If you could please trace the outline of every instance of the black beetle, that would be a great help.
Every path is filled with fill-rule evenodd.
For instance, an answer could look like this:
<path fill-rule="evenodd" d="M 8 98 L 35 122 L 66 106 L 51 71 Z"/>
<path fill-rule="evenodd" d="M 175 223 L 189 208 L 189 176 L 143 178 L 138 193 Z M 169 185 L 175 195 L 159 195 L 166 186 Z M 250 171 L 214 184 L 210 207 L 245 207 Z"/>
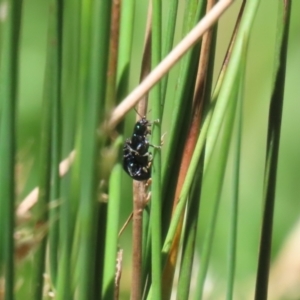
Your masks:
<path fill-rule="evenodd" d="M 141 181 L 149 179 L 151 176 L 151 166 L 152 154 L 148 150 L 150 145 L 147 137 L 152 131 L 148 128 L 152 124 L 144 117 L 135 124 L 133 132 L 131 139 L 127 139 L 124 144 L 123 151 L 123 168 L 129 175 L 131 177 L 136 180 Z"/>

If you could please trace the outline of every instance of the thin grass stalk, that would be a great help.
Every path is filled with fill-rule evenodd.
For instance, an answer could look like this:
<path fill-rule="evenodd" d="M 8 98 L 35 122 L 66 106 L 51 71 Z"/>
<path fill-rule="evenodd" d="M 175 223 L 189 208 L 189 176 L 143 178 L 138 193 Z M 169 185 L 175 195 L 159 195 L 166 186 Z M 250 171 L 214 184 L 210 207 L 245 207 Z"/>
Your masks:
<path fill-rule="evenodd" d="M 240 142 L 241 138 L 240 136 L 241 132 L 241 128 L 239 126 L 237 140 L 235 144 L 236 152 L 234 164 L 234 176 L 233 174 L 234 182 L 231 213 L 230 222 L 230 235 L 229 240 L 228 263 L 228 275 L 227 294 L 226 299 L 228 300 L 233 299 L 234 287 L 235 270 L 236 260 L 237 234 L 238 226 L 237 228 L 238 222 L 238 198 L 239 190 L 238 186 L 239 182 L 239 166 L 238 162 L 240 161 Z"/>
<path fill-rule="evenodd" d="M 162 273 L 161 254 L 161 196 L 161 151 L 158 150 L 153 152 L 152 179 L 152 190 L 151 213 L 150 217 L 151 227 L 151 248 L 152 252 L 151 256 L 152 266 L 151 270 L 152 280 L 152 293 L 153 299 L 160 300 L 162 296 L 162 288 L 161 277 Z M 152 68 L 156 67 L 161 60 L 162 42 L 162 4 L 161 0 L 153 0 L 152 3 L 153 7 L 152 22 L 151 51 L 151 62 Z M 150 93 L 152 108 L 152 116 L 154 120 L 159 120 L 161 116 L 161 85 L 157 84 Z M 153 124 L 152 143 L 155 145 L 160 145 L 161 137 L 161 124 Z"/>
<path fill-rule="evenodd" d="M 70 219 L 70 213 L 71 215 L 69 199 L 70 187 L 70 182 L 71 174 L 67 174 L 65 178 L 62 180 L 60 192 L 61 194 L 61 198 L 63 202 L 60 208 L 60 224 L 59 247 L 60 251 L 56 285 L 56 296 L 57 300 L 67 300 L 72 299 L 72 287 L 70 278 L 71 268 L 71 257 L 70 255 L 72 247 L 72 231 L 74 224 L 71 224 Z"/>
<path fill-rule="evenodd" d="M 93 1 L 89 0 L 90 1 L 80 1 L 79 13 L 79 47 L 78 96 L 76 110 L 76 120 L 75 143 L 75 151 L 76 155 L 74 164 L 72 168 L 72 172 L 70 182 L 69 200 L 70 206 L 70 222 L 71 226 L 74 226 L 74 233 L 72 243 L 71 263 L 72 287 L 72 293 L 75 293 L 79 283 L 81 271 L 79 267 L 78 260 L 80 248 L 80 223 L 79 219 L 80 209 L 80 199 L 81 187 L 80 183 L 81 177 L 82 152 L 83 138 L 84 133 L 83 128 L 86 111 L 86 101 L 90 99 L 88 92 L 90 83 L 87 79 L 89 75 L 91 60 L 90 50 L 92 46 L 91 38 L 91 32 L 93 17 Z"/>
<path fill-rule="evenodd" d="M 109 180 L 110 174 L 114 163 L 118 155 L 117 154 L 118 150 L 114 147 L 110 148 L 106 148 L 102 149 L 99 168 L 100 172 L 99 173 L 101 184 L 98 192 L 102 200 L 99 206 L 99 212 L 96 218 L 98 219 L 97 237 L 95 267 L 95 297 L 98 298 L 103 294 L 103 289 L 102 285 L 105 279 L 104 271 L 109 270 L 104 268 L 106 264 L 105 256 L 106 236 L 107 231 L 106 231 L 108 211 L 108 206 L 105 200 L 106 196 L 103 197 L 107 192 L 106 184 Z M 106 76 L 105 98 L 105 103 L 104 110 L 105 114 L 111 110 L 116 105 L 117 99 L 117 90 L 116 86 L 118 49 L 119 37 L 120 15 L 120 7 L 121 1 L 115 0 L 111 2 L 110 32 L 108 36 L 109 40 L 108 61 Z M 103 136 L 100 141 L 100 147 L 101 149 L 106 142 L 107 138 Z M 114 239 L 114 237 L 109 233 L 108 238 Z M 102 120 L 103 114 L 99 116 Z M 119 180 L 119 190 L 121 183 Z M 118 222 L 117 218 L 114 222 Z M 111 252 L 114 253 L 113 248 Z M 115 260 L 116 258 L 116 252 L 115 254 Z M 115 238 L 117 239 L 117 234 Z"/>
<path fill-rule="evenodd" d="M 96 218 L 97 223 L 96 234 L 97 232 L 96 241 L 95 252 L 96 254 L 94 264 L 95 273 L 93 274 L 94 280 L 94 297 L 98 299 L 101 297 L 103 278 L 104 274 L 103 274 L 105 262 L 104 260 L 105 250 L 106 227 L 107 221 L 107 210 L 108 206 L 105 201 L 107 197 L 105 194 L 106 189 L 100 187 L 99 191 L 100 203 L 98 211 Z"/>
<path fill-rule="evenodd" d="M 62 124 L 61 113 L 62 109 L 61 102 L 61 81 L 62 59 L 62 25 L 63 11 L 62 2 L 58 0 L 57 5 L 55 18 L 56 28 L 55 27 L 56 35 L 56 47 L 53 52 L 55 63 L 54 69 L 56 80 L 53 84 L 53 88 L 56 95 L 53 99 L 52 109 L 51 124 L 51 175 L 50 198 L 50 204 L 53 203 L 53 207 L 50 207 L 49 220 L 49 260 L 50 266 L 51 282 L 56 285 L 58 261 L 58 254 L 59 228 L 58 216 L 59 216 L 58 202 L 60 197 L 60 187 L 59 164 L 62 159 L 61 156 L 61 140 Z"/>
<path fill-rule="evenodd" d="M 0 285 L 3 293 L 3 299 L 8 300 L 14 299 L 14 226 L 15 182 L 15 166 L 16 144 L 16 114 L 17 98 L 18 76 L 18 63 L 19 35 L 21 19 L 22 1 L 13 0 L 6 2 L 7 8 L 7 13 L 1 29 L 3 34 L 0 38 L 4 45 L 1 47 L 0 74 L 0 102 L 1 110 L 0 133 L 0 183 L 1 187 L 0 192 L 0 224 L 1 228 L 0 239 L 0 276 L 2 277 Z"/>
<path fill-rule="evenodd" d="M 162 57 L 165 57 L 172 49 L 174 38 L 176 23 L 177 18 L 178 0 L 172 0 L 171 2 L 170 0 L 168 11 L 169 9 L 168 19 L 165 37 L 163 41 L 163 44 Z M 167 90 L 169 73 L 167 73 L 162 80 L 161 85 L 161 92 L 162 102 L 161 117 L 163 116 L 165 99 Z"/>
<path fill-rule="evenodd" d="M 102 290 L 101 299 L 105 300 L 105 299 L 109 300 L 114 299 L 115 287 L 116 260 L 117 254 L 118 235 L 118 231 L 120 208 L 121 198 L 122 198 L 120 186 L 122 172 L 123 172 L 120 162 L 114 166 L 110 177 L 109 188 L 109 196 L 107 218 L 106 236 L 105 247 L 104 267 L 103 276 L 103 285 Z M 118 148 L 122 144 L 122 140 L 120 138 L 115 144 Z"/>
<path fill-rule="evenodd" d="M 142 61 L 140 78 L 140 82 L 141 82 L 147 77 L 151 70 L 151 47 L 152 25 L 152 5 L 151 0 L 148 5 L 147 19 L 145 32 L 145 36 L 143 54 Z M 140 120 L 141 116 L 146 116 L 148 112 L 148 94 L 145 94 L 140 100 L 137 105 L 136 121 Z"/>
<path fill-rule="evenodd" d="M 151 252 L 150 254 L 151 246 L 151 238 L 150 221 L 149 208 L 148 206 L 144 209 L 143 214 L 143 232 L 142 237 L 143 235 L 142 248 L 142 275 L 143 299 L 145 299 L 145 294 L 146 296 L 148 292 L 151 284 L 147 278 L 148 275 L 151 274 L 151 257 L 150 259 Z"/>
<path fill-rule="evenodd" d="M 90 58 L 90 67 L 88 76 L 89 80 L 88 99 L 86 99 L 86 108 L 84 113 L 83 126 L 82 146 L 80 156 L 80 184 L 81 188 L 80 195 L 80 209 L 78 217 L 79 227 L 80 246 L 77 269 L 79 276 L 78 295 L 79 299 L 88 300 L 94 298 L 95 288 L 95 249 L 97 240 L 96 235 L 98 207 L 97 202 L 97 189 L 99 178 L 97 167 L 98 148 L 100 145 L 97 134 L 97 129 L 100 121 L 104 115 L 104 103 L 106 87 L 106 76 L 107 68 L 111 10 L 111 1 L 94 2 L 93 11 L 93 25 Z"/>
<path fill-rule="evenodd" d="M 192 273 L 193 262 L 195 247 L 198 220 L 199 214 L 200 198 L 202 186 L 201 187 L 202 177 L 203 173 L 202 173 L 204 157 L 204 152 L 200 161 L 198 172 L 195 175 L 195 179 L 191 190 L 187 214 L 186 219 L 186 224 L 184 229 L 184 233 L 182 251 L 182 257 L 179 275 L 177 290 L 177 300 L 182 300 L 189 299 L 190 288 Z"/>
<path fill-rule="evenodd" d="M 228 254 L 228 275 L 227 292 L 226 299 L 229 300 L 233 299 L 234 289 L 234 282 L 235 274 L 237 243 L 238 221 L 238 208 L 240 177 L 240 164 L 241 150 L 242 128 L 243 96 L 245 76 L 245 67 L 242 63 L 240 75 L 240 89 L 238 97 L 238 102 L 237 104 L 235 121 L 236 125 L 236 137 L 234 143 L 234 156 L 235 158 L 233 164 L 233 188 L 232 203 L 230 223 L 229 249 Z M 245 64 L 245 60 L 243 63 Z"/>
<path fill-rule="evenodd" d="M 279 64 L 276 62 L 275 78 L 269 112 L 268 136 L 267 141 L 267 150 L 265 170 L 264 203 L 263 221 L 261 235 L 258 268 L 256 281 L 255 300 L 267 299 L 270 260 L 272 244 L 272 234 L 273 220 L 275 201 L 275 196 L 277 169 L 282 114 L 282 110 L 284 97 L 284 91 L 286 67 L 289 25 L 290 19 L 291 1 L 284 1 L 279 2 L 278 27 L 279 29 L 277 37 L 277 53 L 276 60 L 279 60 Z"/>
<path fill-rule="evenodd" d="M 74 148 L 76 116 L 78 104 L 79 62 L 79 36 L 80 28 L 79 24 L 80 20 L 80 4 L 79 0 L 64 1 L 63 47 L 62 84 L 63 111 L 64 111 L 63 117 L 62 150 L 62 156 L 67 155 Z M 72 298 L 72 280 L 70 280 L 71 268 L 72 236 L 73 237 L 75 222 L 75 214 L 72 210 L 71 195 L 71 171 L 61 180 L 60 193 L 59 227 L 59 258 L 58 271 L 56 285 L 56 294 L 57 300 L 68 300 Z"/>
<path fill-rule="evenodd" d="M 152 294 L 151 287 L 151 257 L 152 253 L 151 250 L 151 245 L 152 241 L 151 238 L 152 234 L 151 225 L 151 203 L 150 203 L 148 211 L 144 213 L 143 218 L 143 250 L 142 273 L 143 299 L 151 299 L 151 292 Z M 146 219 L 145 217 L 146 214 Z"/>
<path fill-rule="evenodd" d="M 52 124 L 52 138 L 51 151 L 52 155 L 51 164 L 51 177 L 50 200 L 50 205 L 49 224 L 49 260 L 50 266 L 51 282 L 56 285 L 58 262 L 58 253 L 59 229 L 59 225 L 58 221 L 59 213 L 58 203 L 60 198 L 60 184 L 59 167 L 59 163 L 61 159 L 60 146 L 61 138 L 60 134 L 61 132 L 60 103 L 55 103 L 53 109 L 53 120 L 56 120 Z"/>
<path fill-rule="evenodd" d="M 144 223 L 143 213 L 145 206 L 147 195 L 147 190 L 145 182 L 134 182 L 133 185 L 133 219 L 133 233 L 132 238 L 133 242 L 132 257 L 132 292 L 131 297 L 134 299 L 141 299 L 143 282 L 145 282 L 143 274 L 150 271 L 147 267 L 145 270 L 146 263 L 142 260 L 151 256 L 145 255 L 146 251 L 150 255 L 150 253 L 146 247 L 150 247 L 151 236 L 146 234 L 149 233 L 149 219 L 148 217 Z M 144 265 L 144 271 L 142 270 Z"/>
<path fill-rule="evenodd" d="M 80 71 L 80 50 L 81 52 L 80 34 L 81 30 L 80 25 L 81 10 L 80 4 L 80 0 L 66 0 L 64 1 L 63 32 L 63 46 L 62 59 L 63 63 L 62 68 L 62 85 L 63 113 L 64 111 L 63 120 L 62 156 L 66 158 L 75 147 L 74 143 L 77 121 L 77 116 L 78 102 L 80 91 L 79 73 Z M 81 42 L 86 42 L 86 39 Z"/>
<path fill-rule="evenodd" d="M 123 49 L 118 52 L 117 80 L 117 101 L 119 102 L 128 93 L 128 89 L 130 66 L 130 61 L 132 48 L 134 21 L 135 4 L 135 0 L 122 0 L 121 7 L 120 34 L 119 41 L 119 49 Z"/>
<path fill-rule="evenodd" d="M 209 69 L 214 67 L 214 58 L 213 54 L 215 53 L 215 42 L 218 23 L 214 27 L 208 30 L 203 37 L 199 62 L 195 87 L 193 101 L 193 108 L 195 111 L 198 107 L 199 110 L 202 109 L 202 103 L 206 100 L 205 96 L 207 95 L 207 91 L 206 86 L 207 85 L 211 88 L 212 82 L 212 77 L 207 78 L 207 75 L 212 74 L 214 71 Z M 206 13 L 210 13 L 209 12 L 215 4 L 217 2 L 214 0 L 208 0 L 206 7 Z"/>
<path fill-rule="evenodd" d="M 204 1 L 200 1 L 188 0 L 186 3 L 186 4 L 184 12 L 184 17 L 185 22 L 183 22 L 182 27 L 182 34 L 185 35 L 190 29 L 194 24 L 194 22 L 198 20 L 197 14 L 199 6 L 200 6 L 204 5 Z"/>
<path fill-rule="evenodd" d="M 116 91 L 117 69 L 118 48 L 119 38 L 120 14 L 121 0 L 114 0 L 112 6 L 111 28 L 110 29 L 110 44 L 109 49 L 110 49 L 108 69 L 107 78 L 106 101 L 106 110 L 109 111 L 112 109 L 115 104 L 116 100 Z"/>
<path fill-rule="evenodd" d="M 59 102 L 59 93 L 58 89 L 60 82 L 60 77 L 58 74 L 59 63 L 58 56 L 58 46 L 59 42 L 58 31 L 58 2 L 54 0 L 49 2 L 49 14 L 47 56 L 45 75 L 44 95 L 42 117 L 42 130 L 40 162 L 40 178 L 38 202 L 35 208 L 36 210 L 36 230 L 41 232 L 46 231 L 45 227 L 48 221 L 48 215 L 50 196 L 51 164 L 52 159 L 53 159 L 51 151 L 52 145 L 53 123 L 53 115 L 57 107 L 55 107 Z M 34 263 L 35 264 L 33 281 L 34 285 L 33 292 L 33 299 L 37 300 L 42 299 L 44 277 L 46 258 L 46 250 L 47 234 L 44 232 L 39 246 L 36 252 Z"/>
<path fill-rule="evenodd" d="M 143 202 L 145 191 L 144 183 L 140 182 L 134 182 L 133 185 L 133 219 L 132 217 L 133 222 L 132 241 L 133 241 L 132 250 L 132 266 L 131 299 L 141 299 L 142 291 L 142 227 L 143 217 L 142 219 L 143 213 Z"/>

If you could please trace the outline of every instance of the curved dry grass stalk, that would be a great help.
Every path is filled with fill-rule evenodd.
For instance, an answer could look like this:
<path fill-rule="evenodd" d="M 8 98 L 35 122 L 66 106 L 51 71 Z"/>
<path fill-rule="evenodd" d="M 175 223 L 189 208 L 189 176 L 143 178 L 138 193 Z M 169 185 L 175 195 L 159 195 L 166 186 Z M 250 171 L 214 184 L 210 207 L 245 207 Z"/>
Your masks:
<path fill-rule="evenodd" d="M 132 91 L 114 110 L 109 121 L 108 126 L 109 129 L 113 129 L 122 119 L 126 113 L 164 76 L 175 64 L 201 37 L 220 17 L 226 10 L 234 1 L 232 0 L 220 0 L 212 9 L 185 37 L 161 62 L 145 79 L 145 80 Z"/>
<path fill-rule="evenodd" d="M 16 211 L 16 215 L 19 221 L 21 221 L 25 219 L 27 219 L 31 216 L 28 213 L 31 208 L 35 205 L 38 199 L 39 189 L 38 187 L 35 187 L 24 199 L 19 205 Z M 74 160 L 75 156 L 75 150 L 73 150 L 65 160 L 64 160 L 60 163 L 59 168 L 60 177 L 63 177 L 69 170 Z"/>

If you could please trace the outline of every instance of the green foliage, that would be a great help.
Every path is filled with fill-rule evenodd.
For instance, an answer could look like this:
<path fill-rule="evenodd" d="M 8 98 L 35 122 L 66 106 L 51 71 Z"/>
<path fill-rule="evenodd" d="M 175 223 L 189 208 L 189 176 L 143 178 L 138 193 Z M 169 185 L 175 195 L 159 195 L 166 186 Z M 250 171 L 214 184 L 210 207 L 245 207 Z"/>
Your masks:
<path fill-rule="evenodd" d="M 134 199 L 141 199 L 151 190 L 151 199 L 143 211 L 138 232 L 142 232 L 142 241 L 133 236 L 134 249 L 140 249 L 141 265 L 136 266 L 131 255 L 131 236 L 128 228 L 119 237 L 118 232 L 132 208 L 131 180 L 122 169 L 122 139 L 131 135 L 132 118 L 123 124 L 125 110 L 115 129 L 108 125 L 115 108 L 145 76 L 148 64 L 153 70 L 172 49 L 205 15 L 209 1 L 152 1 L 152 10 L 142 1 L 49 0 L 47 9 L 35 0 L 29 0 L 23 11 L 21 1 L 0 2 L 0 239 L 0 298 L 5 300 L 20 299 L 87 299 L 129 299 L 130 292 L 137 299 L 170 299 L 172 291 L 178 299 L 186 299 L 249 298 L 255 293 L 256 299 L 267 299 L 268 287 L 276 286 L 272 280 L 272 248 L 275 255 L 280 251 L 283 241 L 299 214 L 296 209 L 297 183 L 287 188 L 285 177 L 291 183 L 296 175 L 290 171 L 294 165 L 299 166 L 295 127 L 289 122 L 298 120 L 296 102 L 291 110 L 289 99 L 294 99 L 296 67 L 297 39 L 296 29 L 299 22 L 295 12 L 300 8 L 298 2 L 280 1 L 278 7 L 271 1 L 236 1 L 213 27 L 210 44 L 204 38 L 190 48 L 174 68 L 163 76 L 140 103 L 145 103 L 149 93 L 148 111 L 138 110 L 150 120 L 160 120 L 152 125 L 151 144 L 160 145 L 162 135 L 166 132 L 161 149 L 152 148 L 152 183 L 149 188 L 134 189 Z M 151 47 L 145 33 L 147 17 L 151 22 Z M 140 274 L 140 280 L 130 283 L 130 273 Z M 290 298 L 288 289 L 276 299 Z M 39 187 L 30 196 L 24 199 L 34 187 Z"/>

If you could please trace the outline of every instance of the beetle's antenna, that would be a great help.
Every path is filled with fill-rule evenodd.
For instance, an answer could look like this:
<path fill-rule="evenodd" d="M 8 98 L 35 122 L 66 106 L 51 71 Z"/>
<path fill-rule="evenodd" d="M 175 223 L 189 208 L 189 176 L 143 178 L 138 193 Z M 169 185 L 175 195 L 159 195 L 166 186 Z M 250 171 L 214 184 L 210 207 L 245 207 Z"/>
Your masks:
<path fill-rule="evenodd" d="M 137 113 L 142 120 L 143 116 L 141 116 L 137 109 L 134 107 L 134 109 L 136 113 L 136 115 Z M 145 116 L 144 115 L 144 117 L 145 117 Z"/>

